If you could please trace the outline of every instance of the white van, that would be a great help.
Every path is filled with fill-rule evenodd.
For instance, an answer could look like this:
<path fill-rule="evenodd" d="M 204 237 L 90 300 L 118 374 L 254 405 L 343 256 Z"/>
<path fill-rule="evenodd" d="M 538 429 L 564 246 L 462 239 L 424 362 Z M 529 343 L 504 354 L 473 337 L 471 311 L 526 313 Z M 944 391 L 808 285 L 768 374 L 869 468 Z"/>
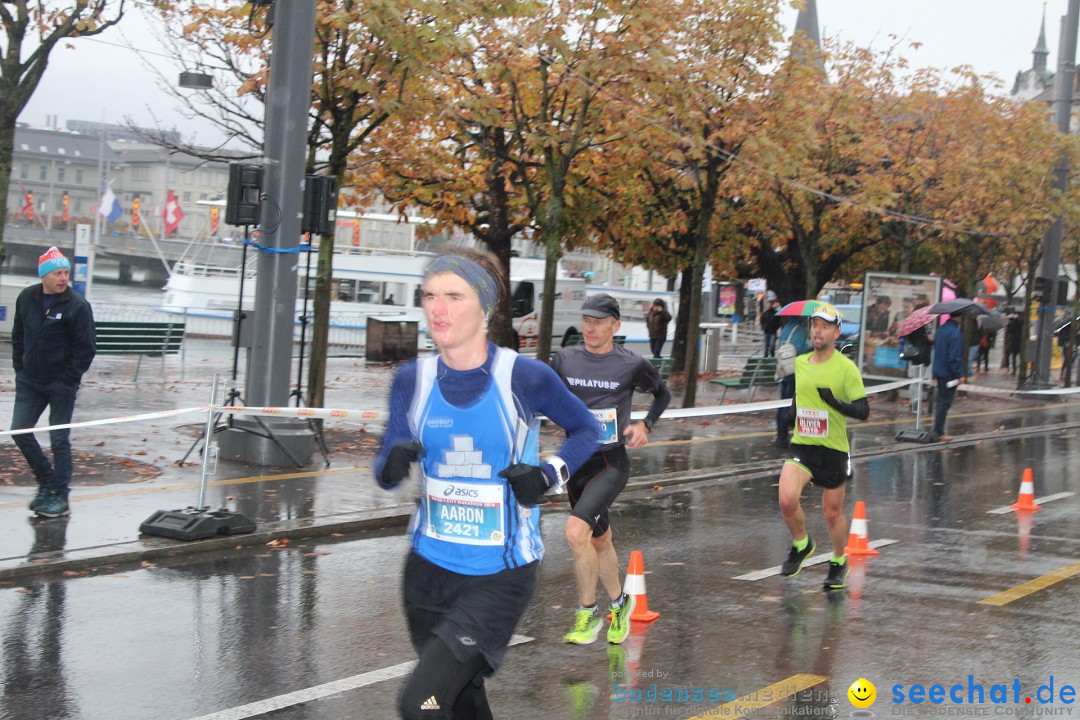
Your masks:
<path fill-rule="evenodd" d="M 519 350 L 535 350 L 538 344 L 540 325 L 539 321 L 543 296 L 543 277 L 510 278 L 512 325 Z M 557 278 L 556 282 L 552 331 L 552 347 L 564 346 L 567 336 L 580 333 L 581 307 L 586 297 L 586 280 L 578 278 Z"/>

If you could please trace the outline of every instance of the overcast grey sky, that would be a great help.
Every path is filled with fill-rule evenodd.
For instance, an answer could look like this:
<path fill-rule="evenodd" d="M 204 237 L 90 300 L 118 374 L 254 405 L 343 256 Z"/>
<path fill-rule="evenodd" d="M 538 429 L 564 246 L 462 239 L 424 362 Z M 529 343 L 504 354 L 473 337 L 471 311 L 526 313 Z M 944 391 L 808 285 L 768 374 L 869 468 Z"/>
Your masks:
<path fill-rule="evenodd" d="M 882 50 L 894 44 L 891 34 L 922 43 L 921 47 L 903 52 L 915 66 L 950 68 L 964 63 L 973 66 L 977 72 L 998 74 L 1008 91 L 1018 70 L 1029 69 L 1043 11 L 1043 0 L 817 0 L 821 33 Z M 154 76 L 143 68 L 139 56 L 128 48 L 104 44 L 113 43 L 153 51 L 160 49 L 153 33 L 134 10 L 117 27 L 102 35 L 100 43 L 92 39 L 76 40 L 54 52 L 40 87 L 19 120 L 43 127 L 48 115 L 58 115 L 61 128 L 67 119 L 98 120 L 119 124 L 127 115 L 142 125 L 151 125 L 153 115 L 205 145 L 220 141 L 210 126 L 188 122 L 177 114 L 175 100 L 157 88 Z M 1067 0 L 1047 0 L 1046 9 L 1050 68 L 1056 67 L 1060 20 L 1067 8 Z M 782 19 L 789 30 L 794 26 L 795 10 L 784 12 Z M 168 61 L 147 54 L 147 58 L 168 69 Z"/>

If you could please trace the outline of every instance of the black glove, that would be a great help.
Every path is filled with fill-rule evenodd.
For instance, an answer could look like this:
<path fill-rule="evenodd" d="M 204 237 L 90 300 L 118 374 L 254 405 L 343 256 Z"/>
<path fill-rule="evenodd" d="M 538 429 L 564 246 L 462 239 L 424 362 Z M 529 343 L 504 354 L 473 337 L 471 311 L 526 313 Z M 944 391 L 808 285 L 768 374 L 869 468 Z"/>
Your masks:
<path fill-rule="evenodd" d="M 864 397 L 851 403 L 841 401 L 835 397 L 832 390 L 826 387 L 818 387 L 818 393 L 822 400 L 842 414 L 853 419 L 864 420 L 869 416 L 869 407 L 868 400 Z"/>
<path fill-rule="evenodd" d="M 551 485 L 547 476 L 541 468 L 530 464 L 518 463 L 506 468 L 498 473 L 499 477 L 505 478 L 510 485 L 519 503 L 523 506 L 529 507 L 537 504 Z"/>
<path fill-rule="evenodd" d="M 378 480 L 380 487 L 387 489 L 396 487 L 403 479 L 409 475 L 411 464 L 424 454 L 423 446 L 416 441 L 405 443 L 400 443 L 391 448 Z"/>
<path fill-rule="evenodd" d="M 797 409 L 793 398 L 787 413 L 784 418 L 783 425 L 784 429 L 790 434 L 795 428 L 796 422 Z"/>

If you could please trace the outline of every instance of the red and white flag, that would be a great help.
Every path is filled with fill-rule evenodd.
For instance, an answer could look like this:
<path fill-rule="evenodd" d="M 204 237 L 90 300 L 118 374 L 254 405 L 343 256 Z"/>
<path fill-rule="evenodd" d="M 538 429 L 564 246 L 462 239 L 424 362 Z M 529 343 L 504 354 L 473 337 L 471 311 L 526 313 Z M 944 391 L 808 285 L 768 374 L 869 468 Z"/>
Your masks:
<path fill-rule="evenodd" d="M 28 191 L 21 187 L 23 195 L 23 204 L 20 211 L 19 216 L 24 217 L 30 221 L 34 221 L 34 199 L 32 191 Z"/>
<path fill-rule="evenodd" d="M 170 189 L 167 194 L 167 198 L 164 207 L 163 216 L 164 218 L 165 236 L 171 235 L 178 227 L 185 215 L 175 195 L 174 191 Z"/>

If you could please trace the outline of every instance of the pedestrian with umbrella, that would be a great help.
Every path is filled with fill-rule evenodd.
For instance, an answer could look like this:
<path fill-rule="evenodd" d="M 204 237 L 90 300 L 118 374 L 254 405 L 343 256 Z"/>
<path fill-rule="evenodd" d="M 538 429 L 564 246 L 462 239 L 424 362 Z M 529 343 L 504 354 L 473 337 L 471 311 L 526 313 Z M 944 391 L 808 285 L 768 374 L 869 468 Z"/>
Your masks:
<path fill-rule="evenodd" d="M 948 314 L 948 320 L 941 325 L 935 336 L 932 371 L 937 387 L 933 430 L 938 441 L 950 441 L 953 437 L 945 433 L 946 418 L 955 397 L 957 386 L 967 381 L 963 353 L 963 336 L 960 324 L 965 313 L 986 315 L 987 311 L 972 300 L 964 298 L 955 298 L 951 300 L 940 302 L 929 308 L 932 314 Z"/>

